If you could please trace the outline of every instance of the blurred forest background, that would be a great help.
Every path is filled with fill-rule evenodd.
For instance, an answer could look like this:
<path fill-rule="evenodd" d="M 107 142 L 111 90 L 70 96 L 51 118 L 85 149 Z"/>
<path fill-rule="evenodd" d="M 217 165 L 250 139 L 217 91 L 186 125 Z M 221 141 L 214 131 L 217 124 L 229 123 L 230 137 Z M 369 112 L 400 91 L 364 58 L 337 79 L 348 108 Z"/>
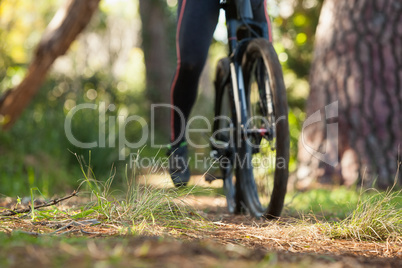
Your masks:
<path fill-rule="evenodd" d="M 67 53 L 57 59 L 38 93 L 11 130 L 0 132 L 0 195 L 27 195 L 31 187 L 38 187 L 46 196 L 76 188 L 82 175 L 75 153 L 92 167 L 97 179 L 104 180 L 110 176 L 112 167 L 116 167 L 116 178 L 123 178 L 129 155 L 138 151 L 106 147 L 85 149 L 75 147 L 67 140 L 64 129 L 66 114 L 77 104 L 85 103 L 115 105 L 116 109 L 107 111 L 105 140 L 118 131 L 117 122 L 109 121 L 114 116 L 138 115 L 150 121 L 150 103 L 164 103 L 169 93 L 170 83 L 176 67 L 175 33 L 177 0 L 102 0 L 89 25 L 72 44 Z M 289 116 L 291 135 L 291 155 L 290 172 L 295 171 L 301 125 L 305 118 L 305 105 L 309 92 L 308 76 L 312 60 L 315 35 L 323 0 L 268 0 L 268 9 L 274 28 L 274 44 L 283 68 L 290 109 Z M 18 85 L 24 77 L 35 49 L 45 29 L 64 0 L 33 1 L 23 0 L 0 0 L 0 94 Z M 210 55 L 201 79 L 198 100 L 194 112 L 212 119 L 213 96 L 212 81 L 216 62 L 226 55 L 225 25 L 222 15 L 210 50 Z M 87 110 L 74 116 L 72 132 L 77 139 L 84 142 L 99 141 L 99 110 Z M 166 121 L 162 113 L 157 115 L 157 126 L 156 143 L 165 145 L 168 141 Z M 142 138 L 141 124 L 131 123 L 126 126 L 125 135 L 130 142 L 135 142 Z M 165 151 L 148 145 L 140 149 L 143 157 L 165 157 Z M 206 143 L 206 137 L 194 134 L 193 139 Z M 119 155 L 125 155 L 126 161 L 119 160 Z M 207 170 L 192 170 L 201 174 Z"/>

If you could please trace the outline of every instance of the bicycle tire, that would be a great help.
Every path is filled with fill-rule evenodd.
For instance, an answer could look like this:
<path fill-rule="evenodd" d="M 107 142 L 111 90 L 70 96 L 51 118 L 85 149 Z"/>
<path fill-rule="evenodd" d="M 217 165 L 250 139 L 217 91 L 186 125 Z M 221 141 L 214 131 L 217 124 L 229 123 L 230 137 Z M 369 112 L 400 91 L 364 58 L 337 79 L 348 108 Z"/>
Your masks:
<path fill-rule="evenodd" d="M 235 168 L 236 180 L 239 185 L 235 188 L 242 192 L 242 199 L 250 214 L 258 218 L 264 217 L 269 219 L 279 217 L 282 211 L 287 188 L 289 156 L 289 131 L 287 105 L 286 91 L 283 79 L 282 69 L 272 43 L 264 39 L 252 39 L 247 45 L 242 58 L 242 66 L 247 104 L 247 121 L 241 123 L 243 136 L 236 145 L 236 153 L 243 165 Z M 262 163 L 262 168 L 257 170 L 255 159 L 264 160 L 263 153 L 267 153 L 270 148 L 265 148 L 266 144 L 271 145 L 271 149 L 275 150 L 275 162 L 273 166 L 267 168 Z M 268 189 L 259 190 L 260 183 Z M 257 122 L 262 123 L 262 128 L 258 130 Z M 260 202 L 264 199 L 270 204 L 265 205 Z M 258 116 L 253 114 L 258 111 L 262 114 Z"/>
<path fill-rule="evenodd" d="M 219 148 L 218 143 L 229 143 L 231 139 L 231 132 L 230 134 L 231 123 L 235 117 L 234 105 L 230 95 L 232 88 L 230 77 L 230 62 L 229 58 L 223 58 L 218 63 L 216 68 L 214 85 L 215 87 L 215 115 L 213 129 L 213 138 L 215 142 L 213 142 L 212 149 L 218 153 L 217 159 L 223 176 L 223 189 L 225 194 L 229 213 L 234 213 L 238 212 L 241 200 L 239 195 L 236 195 L 233 176 L 233 166 L 227 166 L 230 161 L 231 164 L 232 153 L 229 148 Z M 222 164 L 224 160 L 227 164 Z M 230 119 L 229 123 L 226 119 Z"/>

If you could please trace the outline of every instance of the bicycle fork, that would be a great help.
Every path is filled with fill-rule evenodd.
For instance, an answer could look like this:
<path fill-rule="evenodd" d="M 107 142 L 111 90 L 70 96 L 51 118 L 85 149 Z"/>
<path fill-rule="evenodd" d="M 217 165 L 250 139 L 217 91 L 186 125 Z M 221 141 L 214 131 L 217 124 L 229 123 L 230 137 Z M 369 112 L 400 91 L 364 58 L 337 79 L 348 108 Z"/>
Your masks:
<path fill-rule="evenodd" d="M 236 122 L 231 121 L 228 129 L 229 133 L 229 141 L 222 141 L 211 136 L 210 141 L 212 150 L 210 156 L 217 161 L 221 161 L 222 158 L 225 158 L 227 164 L 223 168 L 221 164 L 222 177 L 217 177 L 207 176 L 206 180 L 210 182 L 217 179 L 223 179 L 226 183 L 230 181 L 232 184 L 232 171 L 235 164 L 236 145 L 240 144 L 242 139 L 248 138 L 245 129 L 245 125 L 247 118 L 247 112 L 246 97 L 243 76 L 241 68 L 238 64 L 232 61 L 229 66 L 230 66 L 228 79 L 231 79 L 232 89 L 231 96 L 234 101 L 233 105 L 235 114 Z"/>

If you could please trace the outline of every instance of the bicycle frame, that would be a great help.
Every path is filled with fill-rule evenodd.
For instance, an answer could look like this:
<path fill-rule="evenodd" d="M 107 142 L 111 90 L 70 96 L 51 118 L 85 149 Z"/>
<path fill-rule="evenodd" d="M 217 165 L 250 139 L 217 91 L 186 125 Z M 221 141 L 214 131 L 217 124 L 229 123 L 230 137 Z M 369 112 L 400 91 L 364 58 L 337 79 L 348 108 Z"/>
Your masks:
<path fill-rule="evenodd" d="M 244 82 L 241 64 L 243 53 L 249 40 L 253 38 L 269 38 L 268 34 L 267 23 L 254 22 L 250 0 L 221 0 L 221 6 L 226 12 L 226 16 L 229 46 L 229 66 L 228 75 L 225 79 L 227 83 L 231 83 L 233 89 L 229 91 L 231 101 L 234 100 L 231 104 L 232 109 L 234 110 L 236 122 L 231 122 L 231 125 L 235 124 L 236 128 L 230 127 L 230 141 L 224 144 L 218 143 L 213 136 L 210 140 L 214 148 L 235 151 L 235 144 L 240 144 L 240 139 L 244 138 L 247 134 L 244 127 L 246 123 L 248 112 L 246 104 L 247 102 Z M 221 102 L 218 101 L 215 110 L 221 110 Z M 214 128 L 216 129 L 220 121 L 215 119 Z M 232 131 L 237 130 L 235 133 Z"/>
<path fill-rule="evenodd" d="M 229 53 L 230 63 L 230 77 L 231 75 L 233 89 L 231 93 L 234 100 L 234 106 L 236 114 L 236 123 L 238 132 L 235 134 L 238 140 L 247 134 L 242 131 L 247 118 L 248 111 L 246 105 L 247 101 L 243 76 L 241 65 L 241 60 L 243 53 L 248 41 L 253 38 L 263 38 L 268 39 L 268 25 L 264 22 L 256 22 L 253 15 L 250 0 L 221 0 L 222 7 L 226 12 L 226 20 L 228 32 Z"/>
<path fill-rule="evenodd" d="M 259 37 L 267 39 L 269 38 L 268 33 L 268 26 L 264 21 L 263 23 L 254 21 L 254 17 L 252 11 L 250 0 L 221 0 L 221 4 L 222 8 L 226 11 L 226 20 L 228 32 L 229 52 L 230 56 L 236 49 L 239 41 L 246 39 L 255 38 Z"/>

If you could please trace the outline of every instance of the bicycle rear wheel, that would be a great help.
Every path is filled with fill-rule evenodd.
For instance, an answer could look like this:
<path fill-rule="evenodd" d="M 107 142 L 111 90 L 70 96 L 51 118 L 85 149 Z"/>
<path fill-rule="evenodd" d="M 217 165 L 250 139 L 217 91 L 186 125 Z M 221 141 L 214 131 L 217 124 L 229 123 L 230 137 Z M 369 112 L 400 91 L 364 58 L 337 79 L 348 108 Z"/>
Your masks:
<path fill-rule="evenodd" d="M 267 218 L 272 218 L 280 216 L 284 203 L 288 178 L 289 148 L 289 133 L 286 91 L 284 84 L 282 70 L 275 51 L 271 43 L 264 39 L 254 39 L 249 42 L 243 56 L 242 66 L 247 103 L 247 121 L 242 123 L 242 137 L 236 145 L 236 164 L 240 166 L 236 167 L 236 180 L 240 184 L 238 188 L 242 191 L 243 200 L 250 213 L 257 218 L 263 216 Z"/>
<path fill-rule="evenodd" d="M 240 207 L 240 201 L 239 196 L 236 196 L 233 175 L 233 158 L 234 154 L 233 145 L 233 121 L 235 117 L 233 98 L 232 97 L 232 87 L 230 79 L 230 62 L 229 58 L 223 58 L 217 64 L 215 80 L 215 115 L 213 129 L 213 134 L 210 140 L 212 152 L 216 152 L 214 156 L 222 173 L 223 179 L 223 187 L 227 202 L 228 211 L 231 213 L 237 212 Z"/>

